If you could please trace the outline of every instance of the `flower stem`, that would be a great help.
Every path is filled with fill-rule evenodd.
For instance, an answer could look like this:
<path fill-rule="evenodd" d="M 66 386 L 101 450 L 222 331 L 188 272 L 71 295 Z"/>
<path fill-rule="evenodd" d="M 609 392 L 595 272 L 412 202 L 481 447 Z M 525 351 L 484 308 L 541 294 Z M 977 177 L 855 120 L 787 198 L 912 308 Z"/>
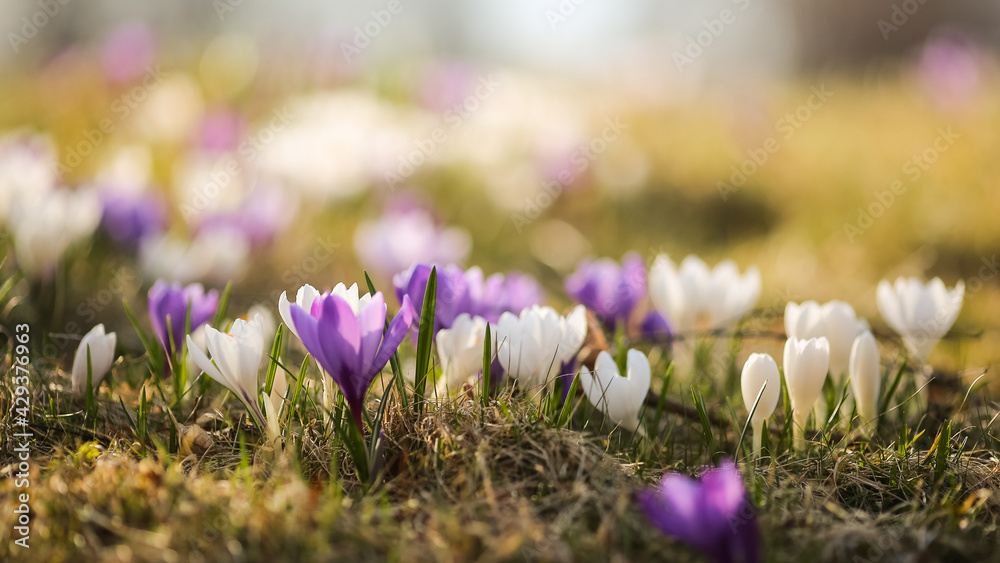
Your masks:
<path fill-rule="evenodd" d="M 759 460 L 762 448 L 762 439 L 764 423 L 764 420 L 753 421 L 753 460 Z"/>
<path fill-rule="evenodd" d="M 805 449 L 806 443 L 805 435 L 806 425 L 811 411 L 807 410 L 802 411 L 796 410 L 793 414 L 793 421 L 794 449 L 799 450 Z"/>

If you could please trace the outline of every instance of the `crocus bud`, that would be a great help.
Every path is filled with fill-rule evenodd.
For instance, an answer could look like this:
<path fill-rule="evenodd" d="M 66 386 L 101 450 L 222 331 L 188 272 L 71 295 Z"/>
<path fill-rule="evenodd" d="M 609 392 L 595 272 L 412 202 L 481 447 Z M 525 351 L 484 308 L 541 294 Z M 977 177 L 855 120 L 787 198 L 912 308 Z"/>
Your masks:
<path fill-rule="evenodd" d="M 741 381 L 742 394 L 748 413 L 752 412 L 751 423 L 753 427 L 754 451 L 754 458 L 759 457 L 765 420 L 772 414 L 776 407 L 781 394 L 780 376 L 777 365 L 773 358 L 765 353 L 754 353 L 747 359 L 742 370 Z M 760 394 L 760 401 L 756 400 Z"/>
<path fill-rule="evenodd" d="M 859 414 L 865 422 L 873 422 L 877 415 L 877 403 L 880 387 L 880 359 L 877 344 L 871 332 L 867 330 L 854 340 L 850 357 L 850 381 L 854 393 Z"/>
<path fill-rule="evenodd" d="M 116 333 L 112 332 L 105 334 L 104 324 L 99 324 L 94 327 L 82 338 L 75 354 L 72 375 L 72 384 L 73 392 L 81 395 L 86 392 L 86 387 L 88 372 L 88 348 L 90 353 L 90 367 L 92 388 L 96 389 L 110 369 L 115 357 Z"/>
<path fill-rule="evenodd" d="M 806 422 L 814 404 L 820 396 L 829 366 L 830 349 L 826 337 L 804 340 L 790 338 L 786 341 L 783 360 L 785 376 L 796 429 L 800 444 L 804 444 L 804 434 Z"/>

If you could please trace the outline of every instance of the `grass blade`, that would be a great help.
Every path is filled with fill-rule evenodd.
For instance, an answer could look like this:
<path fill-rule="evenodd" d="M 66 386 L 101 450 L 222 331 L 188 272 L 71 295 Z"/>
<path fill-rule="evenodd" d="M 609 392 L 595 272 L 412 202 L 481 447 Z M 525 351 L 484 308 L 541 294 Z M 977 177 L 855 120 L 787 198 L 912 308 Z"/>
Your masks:
<path fill-rule="evenodd" d="M 713 462 L 718 462 L 718 453 L 715 438 L 712 430 L 702 394 L 695 386 L 691 387 L 692 394 L 702 427 L 706 442 L 711 452 Z"/>
<path fill-rule="evenodd" d="M 906 360 L 900 366 L 892 383 L 886 390 L 884 394 L 878 411 L 876 414 L 881 425 L 882 414 L 887 411 L 889 403 L 899 386 L 903 374 L 907 366 Z"/>
<path fill-rule="evenodd" d="M 562 427 L 566 425 L 570 419 L 576 403 L 575 399 L 579 385 L 580 379 L 575 373 L 566 396 L 566 399 L 558 415 L 556 422 L 556 427 Z"/>
<path fill-rule="evenodd" d="M 278 366 L 278 358 L 281 348 L 284 330 L 284 326 L 282 323 L 278 328 L 273 342 L 269 359 L 268 368 L 266 374 L 264 392 L 269 395 L 272 389 L 274 380 Z"/>
<path fill-rule="evenodd" d="M 947 463 L 950 455 L 951 421 L 946 419 L 942 426 L 939 434 L 935 442 L 935 482 L 940 482 L 947 470 Z"/>
<path fill-rule="evenodd" d="M 232 282 L 228 282 L 220 299 L 218 308 L 214 317 L 210 325 L 221 331 L 224 328 L 220 326 L 225 317 L 230 299 L 232 287 Z"/>
<path fill-rule="evenodd" d="M 390 365 L 394 380 L 400 400 L 401 405 L 404 410 L 408 408 L 408 400 L 406 392 L 406 383 L 401 370 L 398 348 L 390 358 Z M 374 295 L 377 291 L 367 271 L 363 271 L 365 280 L 370 293 Z M 389 317 L 387 316 L 384 329 L 384 333 L 388 330 L 390 323 Z"/>
<path fill-rule="evenodd" d="M 124 310 L 133 328 L 136 332 L 149 358 L 153 373 L 158 374 L 163 374 L 163 350 L 159 342 L 155 340 L 155 336 L 151 337 L 143 329 L 127 301 L 123 299 L 122 302 Z"/>
<path fill-rule="evenodd" d="M 491 371 L 492 363 L 491 353 L 492 347 L 492 341 L 491 328 L 488 322 L 486 326 L 484 341 L 483 366 L 481 384 L 482 385 L 480 395 L 481 404 L 484 410 L 489 406 L 492 386 L 492 375 Z"/>
<path fill-rule="evenodd" d="M 416 354 L 416 360 L 414 400 L 418 412 L 423 411 L 424 395 L 430 363 L 435 319 L 437 276 L 436 267 L 432 267 L 426 287 L 420 321 Z"/>
<path fill-rule="evenodd" d="M 767 380 L 765 380 L 748 414 L 747 421 L 743 427 L 736 447 L 734 451 L 733 459 L 739 459 L 739 454 L 745 435 L 751 424 L 752 419 L 760 401 L 767 384 Z"/>

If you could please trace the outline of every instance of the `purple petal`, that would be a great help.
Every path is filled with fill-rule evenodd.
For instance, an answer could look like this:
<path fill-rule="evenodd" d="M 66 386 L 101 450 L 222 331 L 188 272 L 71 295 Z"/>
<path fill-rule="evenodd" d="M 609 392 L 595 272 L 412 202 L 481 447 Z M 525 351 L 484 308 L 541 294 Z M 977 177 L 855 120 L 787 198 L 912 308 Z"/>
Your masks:
<path fill-rule="evenodd" d="M 656 342 L 669 340 L 672 336 L 669 324 L 664 316 L 655 310 L 649 312 L 644 318 L 640 326 L 640 332 L 644 340 Z"/>
<path fill-rule="evenodd" d="M 408 297 L 404 296 L 400 310 L 393 319 L 385 333 L 378 351 L 370 368 L 369 383 L 379 373 L 395 352 L 413 323 L 414 318 Z"/>
<path fill-rule="evenodd" d="M 702 482 L 706 507 L 719 514 L 726 516 L 736 514 L 745 500 L 746 495 L 743 480 L 738 470 L 730 460 L 722 463 L 719 468 L 710 470 L 702 476 Z"/>
<path fill-rule="evenodd" d="M 320 365 L 328 374 L 332 373 L 335 367 L 332 361 L 326 357 L 325 351 L 320 342 L 318 324 L 318 320 L 308 312 L 303 309 L 296 303 L 292 302 L 289 309 L 294 324 L 300 339 L 307 350 L 317 361 Z"/>
<path fill-rule="evenodd" d="M 754 563 L 760 560 L 760 539 L 756 519 L 756 511 L 746 497 L 744 485 L 740 473 L 731 461 L 724 461 L 720 467 L 706 471 L 699 481 L 677 473 L 666 474 L 657 488 L 639 493 L 637 499 L 652 524 L 665 534 L 675 538 L 697 549 L 713 560 L 722 562 L 739 561 Z"/>
<path fill-rule="evenodd" d="M 621 305 L 626 319 L 634 308 L 647 294 L 647 270 L 643 260 L 637 253 L 629 253 L 623 258 L 621 276 L 622 299 Z"/>
<path fill-rule="evenodd" d="M 430 274 L 431 266 L 424 264 L 415 264 L 407 271 L 396 275 L 393 279 L 394 287 L 397 298 L 402 305 L 404 296 L 408 296 L 415 315 L 419 315 L 420 310 L 422 309 L 423 297 Z"/>
<path fill-rule="evenodd" d="M 357 318 L 349 304 L 338 296 L 330 294 L 322 298 L 320 308 L 320 316 L 318 320 L 319 340 L 326 357 L 334 368 L 330 374 L 342 388 L 346 397 L 358 387 L 354 380 L 360 373 L 361 360 L 360 355 L 361 344 Z"/>
<path fill-rule="evenodd" d="M 360 333 L 360 352 L 361 364 L 359 373 L 366 374 L 370 372 L 383 335 L 387 310 L 382 292 L 376 292 L 371 301 L 359 314 L 357 320 Z"/>

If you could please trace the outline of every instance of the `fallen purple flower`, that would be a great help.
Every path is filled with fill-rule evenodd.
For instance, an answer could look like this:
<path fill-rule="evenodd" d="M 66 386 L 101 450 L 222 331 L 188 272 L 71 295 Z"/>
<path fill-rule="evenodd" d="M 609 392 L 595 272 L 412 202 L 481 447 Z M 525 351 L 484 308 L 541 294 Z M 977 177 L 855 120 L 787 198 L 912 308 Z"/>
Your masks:
<path fill-rule="evenodd" d="M 756 519 L 756 511 L 748 499 L 740 472 L 732 461 L 724 460 L 718 468 L 708 469 L 698 480 L 679 473 L 667 473 L 656 488 L 638 493 L 638 501 L 652 524 L 664 534 L 679 540 L 698 550 L 711 560 L 718 563 L 755 563 L 760 561 L 760 537 Z"/>

